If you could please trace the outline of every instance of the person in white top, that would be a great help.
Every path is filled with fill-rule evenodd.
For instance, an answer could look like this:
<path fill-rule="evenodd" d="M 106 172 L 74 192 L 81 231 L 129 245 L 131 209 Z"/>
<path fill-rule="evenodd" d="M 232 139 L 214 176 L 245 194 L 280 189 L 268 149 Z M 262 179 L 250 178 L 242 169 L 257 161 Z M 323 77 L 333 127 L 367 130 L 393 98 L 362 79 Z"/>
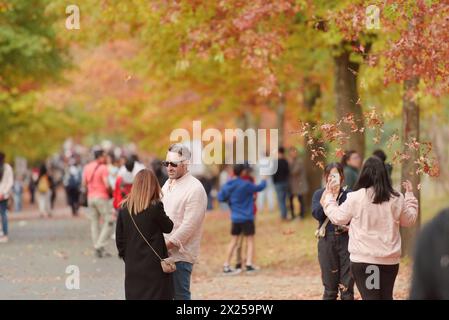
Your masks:
<path fill-rule="evenodd" d="M 2 152 L 0 152 L 0 211 L 2 226 L 2 235 L 0 238 L 0 243 L 4 243 L 8 242 L 8 225 L 7 208 L 8 202 L 14 182 L 13 172 L 12 168 L 9 164 L 5 163 L 5 154 Z"/>
<path fill-rule="evenodd" d="M 144 169 L 146 169 L 145 165 L 140 162 L 138 156 L 136 155 L 131 155 L 129 158 L 134 160 L 134 165 L 132 173 L 134 178 L 137 174 L 137 173 Z M 122 177 L 127 174 L 127 170 L 124 164 L 120 167 L 117 176 L 122 176 Z"/>
<path fill-rule="evenodd" d="M 175 260 L 177 269 L 173 275 L 175 300 L 191 300 L 190 286 L 190 282 L 193 265 L 198 258 L 202 233 L 202 227 L 207 206 L 207 195 L 200 181 L 191 175 L 188 169 L 188 165 L 191 158 L 190 150 L 185 146 L 181 144 L 173 144 L 168 150 L 166 160 L 162 164 L 167 167 L 168 179 L 162 188 L 163 195 L 162 200 L 165 210 L 169 218 L 175 223 L 172 232 L 166 235 L 165 234 L 166 244 L 169 251 L 169 256 Z"/>

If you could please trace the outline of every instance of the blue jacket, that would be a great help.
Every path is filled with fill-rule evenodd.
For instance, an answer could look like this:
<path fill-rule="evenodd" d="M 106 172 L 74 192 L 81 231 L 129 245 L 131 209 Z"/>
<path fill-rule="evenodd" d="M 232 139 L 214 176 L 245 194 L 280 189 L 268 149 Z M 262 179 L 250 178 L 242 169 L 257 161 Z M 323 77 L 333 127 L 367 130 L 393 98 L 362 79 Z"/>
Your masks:
<path fill-rule="evenodd" d="M 220 202 L 227 202 L 231 209 L 231 220 L 235 223 L 240 223 L 254 220 L 254 207 L 253 193 L 261 191 L 266 187 L 266 182 L 264 179 L 260 184 L 256 185 L 248 181 L 242 179 L 238 177 L 227 182 L 218 193 L 217 197 Z"/>
<path fill-rule="evenodd" d="M 312 202 L 312 214 L 315 219 L 319 221 L 319 228 L 323 224 L 327 217 L 324 212 L 324 210 L 320 203 L 320 200 L 323 193 L 325 189 L 321 188 L 316 191 L 313 195 Z M 350 190 L 342 190 L 339 199 L 339 205 L 340 205 L 345 201 Z M 326 232 L 333 232 L 334 230 L 334 225 L 330 222 L 329 222 L 326 227 Z"/>

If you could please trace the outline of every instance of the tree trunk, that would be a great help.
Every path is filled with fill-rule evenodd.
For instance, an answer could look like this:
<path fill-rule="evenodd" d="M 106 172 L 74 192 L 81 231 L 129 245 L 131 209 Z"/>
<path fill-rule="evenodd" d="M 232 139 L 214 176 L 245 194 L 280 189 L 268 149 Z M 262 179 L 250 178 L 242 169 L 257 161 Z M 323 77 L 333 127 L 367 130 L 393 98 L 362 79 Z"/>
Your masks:
<path fill-rule="evenodd" d="M 247 111 L 242 112 L 237 119 L 236 123 L 237 127 L 245 131 L 248 129 L 256 129 L 257 125 L 256 119 L 252 113 L 253 112 Z M 248 156 L 248 139 L 244 138 L 244 159 L 245 161 L 249 161 Z M 233 161 L 236 163 L 236 146 L 234 143 L 233 149 L 234 157 Z"/>
<path fill-rule="evenodd" d="M 277 126 L 279 139 L 279 146 L 284 146 L 284 135 L 285 115 L 285 107 L 286 109 L 285 102 L 285 98 L 282 94 L 282 96 L 277 106 L 276 111 Z"/>
<path fill-rule="evenodd" d="M 305 170 L 307 174 L 307 179 L 309 190 L 305 195 L 304 200 L 305 200 L 306 212 L 311 212 L 311 202 L 314 191 L 321 187 L 322 174 L 322 170 L 311 160 L 311 153 L 306 139 L 304 142 L 304 148 L 305 152 L 304 161 Z M 311 113 L 316 103 L 316 101 L 321 95 L 321 89 L 319 83 L 310 83 L 308 79 L 305 79 L 304 89 L 303 93 L 304 101 L 304 105 L 309 115 L 308 121 L 311 126 L 312 127 L 316 125 L 314 118 Z M 318 144 L 313 145 L 312 148 L 317 148 L 323 145 L 316 143 Z"/>
<path fill-rule="evenodd" d="M 419 77 L 414 77 L 404 81 L 403 106 L 402 129 L 402 140 L 403 144 L 410 141 L 413 137 L 419 141 L 420 126 L 419 115 L 419 106 L 414 95 L 418 92 Z M 411 152 L 410 153 L 404 144 L 404 152 L 409 152 L 411 157 L 402 163 L 401 177 L 401 181 L 410 180 L 413 185 L 415 195 L 420 203 L 417 222 L 413 227 L 405 228 L 401 228 L 402 248 L 402 252 L 404 256 L 410 256 L 413 252 L 415 238 L 419 228 L 421 215 L 420 210 L 421 205 L 420 198 L 420 192 L 417 188 L 420 182 L 420 176 L 415 173 L 416 169 L 414 162 L 416 161 L 419 156 L 419 152 Z M 406 63 L 411 69 L 414 63 L 413 58 L 407 58 Z"/>
<path fill-rule="evenodd" d="M 344 47 L 342 43 L 342 49 L 343 51 L 334 57 L 335 67 L 335 81 L 336 107 L 336 111 L 337 119 L 340 119 L 350 113 L 354 114 L 354 118 L 358 126 L 364 126 L 363 113 L 361 106 L 357 104 L 359 99 L 357 84 L 357 77 L 359 69 L 359 63 L 351 62 L 350 59 L 350 51 Z M 345 146 L 345 149 L 355 149 L 363 158 L 365 151 L 365 134 L 360 132 L 352 133 L 349 125 L 343 124 L 341 130 L 350 137 Z"/>

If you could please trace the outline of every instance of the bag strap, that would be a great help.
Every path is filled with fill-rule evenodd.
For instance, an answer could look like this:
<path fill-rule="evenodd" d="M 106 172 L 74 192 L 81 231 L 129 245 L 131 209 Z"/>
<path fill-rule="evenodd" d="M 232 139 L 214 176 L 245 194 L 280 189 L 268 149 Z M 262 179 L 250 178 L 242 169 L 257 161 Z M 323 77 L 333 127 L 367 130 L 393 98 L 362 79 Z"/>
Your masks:
<path fill-rule="evenodd" d="M 324 230 L 327 226 L 329 222 L 330 221 L 328 217 L 327 217 L 323 223 L 320 228 L 320 231 Z"/>
<path fill-rule="evenodd" d="M 86 182 L 86 186 L 87 188 L 88 184 L 92 182 L 95 174 L 97 170 L 101 164 L 97 164 L 97 165 L 94 170 L 89 180 L 87 181 Z"/>
<path fill-rule="evenodd" d="M 330 220 L 327 216 L 325 220 L 319 229 L 320 231 L 324 230 L 327 226 Z M 339 201 L 341 196 L 342 196 L 343 192 L 340 191 L 336 199 L 337 203 Z"/>
<path fill-rule="evenodd" d="M 133 217 L 131 212 L 129 212 L 130 217 L 132 221 L 138 232 L 146 243 L 152 250 L 159 259 L 160 261 L 164 261 L 163 260 L 150 244 L 140 230 L 135 221 Z"/>

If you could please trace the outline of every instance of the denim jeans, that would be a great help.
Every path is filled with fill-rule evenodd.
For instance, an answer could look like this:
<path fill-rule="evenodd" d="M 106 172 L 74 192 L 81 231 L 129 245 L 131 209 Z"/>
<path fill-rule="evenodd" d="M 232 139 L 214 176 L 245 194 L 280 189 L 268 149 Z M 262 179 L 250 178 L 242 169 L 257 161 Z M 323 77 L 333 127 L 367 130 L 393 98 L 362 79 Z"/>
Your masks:
<path fill-rule="evenodd" d="M 176 270 L 173 274 L 174 291 L 175 295 L 175 300 L 191 300 L 190 286 L 191 274 L 194 265 L 188 262 L 180 261 L 176 263 Z"/>
<path fill-rule="evenodd" d="M 8 234 L 8 225 L 7 212 L 7 208 L 8 200 L 4 200 L 0 201 L 0 211 L 2 226 L 2 230 L 4 235 L 7 236 Z"/>
<path fill-rule="evenodd" d="M 275 186 L 276 193 L 282 220 L 287 218 L 287 205 L 286 205 L 288 190 L 288 182 L 279 182 L 274 184 Z"/>

